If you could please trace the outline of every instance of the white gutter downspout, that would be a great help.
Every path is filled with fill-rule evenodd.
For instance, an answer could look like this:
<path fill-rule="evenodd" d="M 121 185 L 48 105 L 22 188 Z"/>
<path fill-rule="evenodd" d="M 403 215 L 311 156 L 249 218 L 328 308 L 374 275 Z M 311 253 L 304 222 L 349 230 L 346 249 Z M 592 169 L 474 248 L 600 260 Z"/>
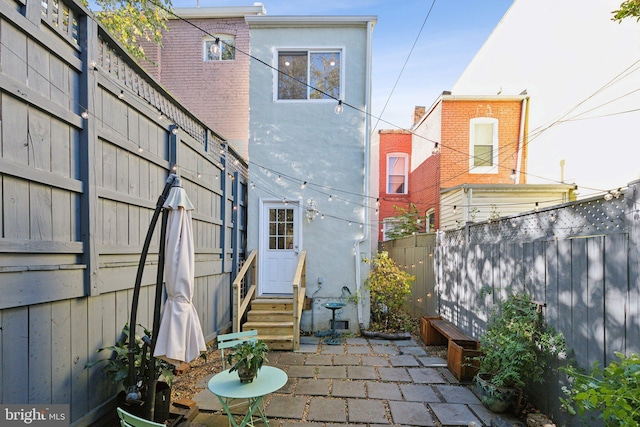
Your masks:
<path fill-rule="evenodd" d="M 361 272 L 360 245 L 368 239 L 369 235 L 369 220 L 370 216 L 369 211 L 369 195 L 370 187 L 369 183 L 370 144 L 370 120 L 371 115 L 370 96 L 372 84 L 371 80 L 372 62 L 372 33 L 373 29 L 372 22 L 369 20 L 367 30 L 367 58 L 365 84 L 366 85 L 365 106 L 365 114 L 364 151 L 363 159 L 364 165 L 363 187 L 364 191 L 363 198 L 364 213 L 363 222 L 363 236 L 354 242 L 355 282 L 356 280 L 356 295 L 360 297 L 361 281 Z M 356 303 L 357 309 L 357 319 L 360 330 L 364 330 L 363 315 L 363 298 L 358 298 Z"/>
<path fill-rule="evenodd" d="M 525 97 L 522 101 L 522 107 L 518 146 L 518 153 L 516 161 L 516 177 L 515 184 L 519 184 L 520 182 L 521 169 L 523 153 L 523 147 L 525 136 L 525 123 L 527 115 L 528 105 L 528 97 Z"/>

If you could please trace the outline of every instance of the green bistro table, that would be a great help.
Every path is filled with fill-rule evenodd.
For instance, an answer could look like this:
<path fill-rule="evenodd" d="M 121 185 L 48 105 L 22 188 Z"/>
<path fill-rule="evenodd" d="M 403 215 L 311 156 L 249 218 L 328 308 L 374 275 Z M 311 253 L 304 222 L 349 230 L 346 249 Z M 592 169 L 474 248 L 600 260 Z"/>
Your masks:
<path fill-rule="evenodd" d="M 258 372 L 258 374 L 251 383 L 241 383 L 238 375 L 236 371 L 230 373 L 229 370 L 222 371 L 211 378 L 208 383 L 208 388 L 213 394 L 217 396 L 227 415 L 231 423 L 235 427 L 243 427 L 249 425 L 253 425 L 253 416 L 256 411 L 266 426 L 269 425 L 263 406 L 263 397 L 278 390 L 286 384 L 288 377 L 286 373 L 280 369 L 270 366 L 263 366 Z M 248 400 L 249 407 L 248 412 L 244 417 L 240 424 L 237 424 L 228 405 L 229 399 L 244 399 Z"/>

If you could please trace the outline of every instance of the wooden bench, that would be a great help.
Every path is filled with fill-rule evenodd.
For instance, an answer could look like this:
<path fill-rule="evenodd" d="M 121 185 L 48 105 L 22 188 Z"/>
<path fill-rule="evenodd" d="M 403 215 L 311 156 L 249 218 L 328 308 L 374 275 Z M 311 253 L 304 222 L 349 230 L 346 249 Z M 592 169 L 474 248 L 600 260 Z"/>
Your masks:
<path fill-rule="evenodd" d="M 421 338 L 425 345 L 447 345 L 447 365 L 449 369 L 459 381 L 471 381 L 478 371 L 478 361 L 472 360 L 481 354 L 478 342 L 466 334 L 450 322 L 438 316 L 423 316 L 421 319 Z"/>

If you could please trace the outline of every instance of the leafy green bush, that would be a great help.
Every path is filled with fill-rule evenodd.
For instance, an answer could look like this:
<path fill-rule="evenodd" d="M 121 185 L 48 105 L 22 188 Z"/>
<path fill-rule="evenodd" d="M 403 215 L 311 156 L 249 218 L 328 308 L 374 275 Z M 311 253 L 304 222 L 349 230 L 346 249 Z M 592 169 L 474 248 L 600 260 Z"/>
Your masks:
<path fill-rule="evenodd" d="M 566 349 L 565 342 L 563 336 L 545 323 L 541 312 L 528 295 L 516 294 L 510 296 L 494 310 L 489 320 L 486 333 L 480 337 L 481 348 L 483 355 L 478 357 L 480 362 L 479 373 L 491 375 L 489 381 L 494 387 L 512 387 L 522 389 L 530 382 L 543 382 L 543 375 L 548 362 Z"/>
<path fill-rule="evenodd" d="M 590 372 L 585 372 L 572 365 L 561 369 L 572 380 L 571 387 L 562 387 L 567 398 L 560 398 L 563 408 L 572 414 L 577 414 L 584 419 L 588 417 L 595 418 L 599 412 L 598 418 L 602 418 L 607 426 L 640 426 L 640 357 L 637 353 L 626 356 L 622 353 L 615 352 L 621 362 L 612 362 L 602 370 L 596 360 Z"/>
<path fill-rule="evenodd" d="M 371 317 L 371 329 L 383 331 L 403 331 L 412 326 L 412 321 L 405 310 L 406 298 L 411 292 L 411 285 L 416 277 L 400 269 L 387 252 L 383 251 L 378 253 L 376 258 L 363 260 L 372 265 L 372 269 L 365 283 L 370 293 Z"/>
<path fill-rule="evenodd" d="M 90 368 L 95 365 L 100 363 L 104 363 L 102 370 L 110 380 L 117 384 L 123 384 L 126 389 L 134 384 L 129 384 L 129 362 L 128 355 L 129 349 L 130 329 L 128 323 L 122 328 L 122 336 L 114 345 L 98 349 L 96 352 L 109 351 L 113 351 L 113 357 L 106 359 L 102 359 L 92 362 L 86 363 L 85 368 Z M 136 382 L 141 381 L 143 376 L 148 374 L 146 370 L 151 357 L 150 350 L 139 335 L 134 335 L 135 342 L 134 351 L 134 364 L 136 376 Z M 156 367 L 155 378 L 162 378 L 170 387 L 174 378 L 173 370 L 173 366 L 164 360 L 160 359 L 156 359 Z M 151 336 L 151 331 L 141 325 L 138 325 L 144 328 L 144 332 L 147 337 Z"/>

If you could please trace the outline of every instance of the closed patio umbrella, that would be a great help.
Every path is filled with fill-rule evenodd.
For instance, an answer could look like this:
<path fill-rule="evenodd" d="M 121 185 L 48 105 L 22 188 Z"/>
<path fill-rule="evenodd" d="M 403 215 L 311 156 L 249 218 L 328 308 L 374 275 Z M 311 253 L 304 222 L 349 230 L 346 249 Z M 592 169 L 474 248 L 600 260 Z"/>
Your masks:
<path fill-rule="evenodd" d="M 194 289 L 195 257 L 191 212 L 194 208 L 185 191 L 180 184 L 180 179 L 176 178 L 163 206 L 168 212 L 167 226 L 165 240 L 165 259 L 164 268 L 167 298 L 165 302 L 153 356 L 167 361 L 175 365 L 193 360 L 206 350 L 206 346 L 200 322 L 195 307 L 192 302 Z"/>

